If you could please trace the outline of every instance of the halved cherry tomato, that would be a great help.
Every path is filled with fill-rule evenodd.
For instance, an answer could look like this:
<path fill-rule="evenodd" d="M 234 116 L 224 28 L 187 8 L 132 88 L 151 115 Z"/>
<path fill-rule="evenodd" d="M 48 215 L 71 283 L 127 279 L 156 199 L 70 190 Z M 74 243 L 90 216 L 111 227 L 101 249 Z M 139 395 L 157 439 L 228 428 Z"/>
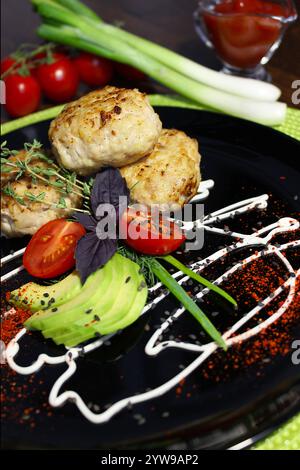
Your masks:
<path fill-rule="evenodd" d="M 135 250 L 142 253 L 150 255 L 164 255 L 175 251 L 185 240 L 185 235 L 178 225 L 173 222 L 163 219 L 162 213 L 152 214 L 129 208 L 124 213 L 121 219 L 120 226 L 120 233 L 126 244 Z"/>
<path fill-rule="evenodd" d="M 58 276 L 64 273 L 70 269 L 75 265 L 75 260 L 74 255 L 77 242 L 86 232 L 83 226 L 79 223 L 65 220 L 66 219 L 56 219 L 45 224 L 33 235 L 27 247 L 23 256 L 23 263 L 26 270 L 33 276 L 46 279 Z"/>
<path fill-rule="evenodd" d="M 80 79 L 85 83 L 90 86 L 104 86 L 108 84 L 112 78 L 113 74 L 113 70 L 112 63 L 108 60 L 104 58 L 91 54 L 83 52 L 79 54 L 79 56 L 74 59 L 74 63 L 77 69 Z"/>

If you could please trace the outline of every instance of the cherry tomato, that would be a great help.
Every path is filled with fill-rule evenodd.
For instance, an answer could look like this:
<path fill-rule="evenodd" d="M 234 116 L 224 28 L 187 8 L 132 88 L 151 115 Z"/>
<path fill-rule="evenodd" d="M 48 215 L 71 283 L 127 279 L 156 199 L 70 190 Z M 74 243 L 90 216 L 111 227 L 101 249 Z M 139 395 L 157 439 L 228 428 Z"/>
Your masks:
<path fill-rule="evenodd" d="M 46 279 L 58 276 L 64 273 L 70 269 L 75 265 L 75 260 L 74 255 L 76 247 L 77 241 L 84 236 L 86 232 L 83 226 L 77 222 L 68 221 L 64 219 L 56 219 L 45 224 L 34 234 L 26 248 L 23 258 L 23 263 L 26 270 L 33 276 Z"/>
<path fill-rule="evenodd" d="M 122 215 L 120 226 L 121 235 L 127 245 L 139 252 L 150 255 L 164 255 L 175 251 L 186 240 L 183 231 L 173 222 L 162 219 L 162 215 L 161 213 L 154 215 L 130 208 Z"/>
<path fill-rule="evenodd" d="M 92 54 L 86 53 L 81 53 L 78 57 L 74 59 L 74 63 L 77 69 L 80 79 L 85 83 L 90 86 L 104 86 L 108 84 L 112 78 L 113 74 L 113 68 L 111 62 L 108 60 Z"/>
<path fill-rule="evenodd" d="M 37 110 L 39 106 L 41 96 L 41 92 L 39 84 L 35 78 L 30 75 L 26 76 L 22 76 L 18 74 L 13 74 L 8 76 L 4 79 L 6 94 L 6 99 L 5 108 L 10 115 L 14 117 L 20 117 L 31 113 Z"/>
<path fill-rule="evenodd" d="M 1 75 L 8 71 L 15 63 L 16 61 L 11 57 L 9 56 L 5 58 L 1 61 Z M 14 71 L 15 73 L 15 70 Z"/>
<path fill-rule="evenodd" d="M 133 67 L 126 64 L 120 63 L 115 63 L 115 67 L 118 73 L 126 80 L 135 82 L 145 80 L 146 76 L 143 72 Z"/>
<path fill-rule="evenodd" d="M 36 72 L 36 76 L 40 84 L 42 90 L 47 98 L 55 102 L 63 102 L 70 101 L 76 94 L 79 82 L 78 74 L 75 66 L 71 60 L 66 55 L 59 53 L 54 53 L 53 56 L 54 62 L 47 64 L 43 64 L 37 67 Z"/>
<path fill-rule="evenodd" d="M 41 65 L 37 65 L 37 60 L 38 61 L 44 60 L 46 57 L 46 53 L 44 52 L 39 52 L 33 56 L 31 61 L 29 63 L 31 73 L 34 77 L 38 79 L 38 74 L 37 74 L 39 66 Z M 36 63 L 34 63 L 35 61 Z"/>

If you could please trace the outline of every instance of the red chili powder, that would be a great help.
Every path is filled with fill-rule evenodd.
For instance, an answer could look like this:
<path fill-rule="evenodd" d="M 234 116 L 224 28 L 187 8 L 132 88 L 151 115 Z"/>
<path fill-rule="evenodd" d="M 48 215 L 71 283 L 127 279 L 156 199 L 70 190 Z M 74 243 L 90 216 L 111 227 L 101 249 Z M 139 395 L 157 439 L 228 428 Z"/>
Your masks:
<path fill-rule="evenodd" d="M 300 279 L 296 280 L 296 293 L 293 301 L 286 311 L 278 320 L 255 336 L 246 341 L 235 345 L 229 349 L 226 353 L 221 351 L 204 364 L 204 369 L 203 374 L 206 379 L 218 381 L 230 379 L 234 370 L 244 369 L 256 363 L 261 365 L 262 367 L 273 358 L 280 355 L 285 356 L 291 352 L 291 345 L 293 337 L 293 327 L 299 323 L 300 315 Z M 281 275 L 275 275 L 275 270 L 274 266 L 267 264 L 264 259 L 259 259 L 241 269 L 224 287 L 239 302 L 246 292 L 249 302 L 244 302 L 248 311 L 259 301 L 264 299 L 284 281 Z M 248 328 L 252 327 L 260 321 L 264 320 L 269 316 L 275 313 L 286 300 L 288 291 L 287 289 L 276 298 L 263 310 L 264 314 L 258 314 L 252 321 Z M 256 372 L 259 376 L 260 371 Z"/>
<path fill-rule="evenodd" d="M 1 365 L 1 387 L 0 400 L 1 404 L 0 411 L 0 420 L 16 422 L 26 427 L 26 431 L 28 431 L 36 426 L 36 417 L 41 413 L 47 413 L 48 417 L 52 415 L 52 411 L 47 399 L 49 391 L 41 389 L 42 380 L 37 378 L 35 374 L 27 377 L 26 381 L 20 380 L 18 374 L 5 363 Z M 31 313 L 30 311 L 17 308 L 15 313 L 5 315 L 7 305 L 2 301 L 1 322 L 1 340 L 7 345 L 23 327 L 23 323 L 30 317 Z"/>
<path fill-rule="evenodd" d="M 24 322 L 33 314 L 30 311 L 21 309 L 22 308 L 15 308 L 16 312 L 12 314 L 4 315 L 1 316 L 1 340 L 7 345 L 14 337 L 23 327 Z"/>

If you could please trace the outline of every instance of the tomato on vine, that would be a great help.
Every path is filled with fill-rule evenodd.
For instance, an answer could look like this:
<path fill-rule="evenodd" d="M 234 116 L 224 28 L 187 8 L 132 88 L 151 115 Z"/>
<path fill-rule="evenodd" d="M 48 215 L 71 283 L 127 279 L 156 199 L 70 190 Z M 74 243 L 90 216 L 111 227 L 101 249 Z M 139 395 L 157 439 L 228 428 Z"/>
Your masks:
<path fill-rule="evenodd" d="M 4 80 L 5 86 L 5 96 L 6 100 L 5 104 L 5 108 L 9 115 L 17 118 L 35 112 L 39 107 L 41 96 L 41 91 L 38 81 L 31 75 L 23 75 L 16 73 L 7 76 Z"/>
<path fill-rule="evenodd" d="M 103 86 L 107 85 L 110 81 L 113 75 L 113 70 L 112 63 L 108 60 L 104 58 L 91 54 L 83 52 L 78 55 L 79 56 L 74 59 L 74 63 L 77 69 L 80 79 L 85 83 L 90 86 Z"/>
<path fill-rule="evenodd" d="M 58 103 L 70 101 L 76 94 L 79 83 L 79 77 L 75 66 L 69 57 L 63 53 L 54 52 L 52 55 L 52 59 L 47 63 L 42 64 L 37 67 L 35 74 L 43 92 L 48 99 Z"/>

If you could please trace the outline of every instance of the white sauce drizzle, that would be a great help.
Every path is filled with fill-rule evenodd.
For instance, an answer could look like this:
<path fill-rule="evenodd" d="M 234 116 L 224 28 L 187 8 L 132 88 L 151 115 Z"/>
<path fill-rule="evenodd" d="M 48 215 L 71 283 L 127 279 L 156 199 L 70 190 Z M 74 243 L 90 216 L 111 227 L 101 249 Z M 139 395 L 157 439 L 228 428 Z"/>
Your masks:
<path fill-rule="evenodd" d="M 192 202 L 197 202 L 205 200 L 209 195 L 210 193 L 210 188 L 211 190 L 214 186 L 214 181 L 210 179 L 209 180 L 205 180 L 200 182 L 197 192 L 197 194 L 189 201 Z"/>
<path fill-rule="evenodd" d="M 207 216 L 201 221 L 197 221 L 197 225 L 207 231 L 238 239 L 236 242 L 222 249 L 202 260 L 191 265 L 191 269 L 198 272 L 236 249 L 254 246 L 258 247 L 256 253 L 239 262 L 214 281 L 216 285 L 220 284 L 235 272 L 247 264 L 261 257 L 273 254 L 278 257 L 284 266 L 289 276 L 287 280 L 265 299 L 259 303 L 224 333 L 223 337 L 228 347 L 241 342 L 259 333 L 280 318 L 285 312 L 294 299 L 296 288 L 296 280 L 300 274 L 300 270 L 295 271 L 288 260 L 281 251 L 300 246 L 300 240 L 293 241 L 282 245 L 273 245 L 269 243 L 276 234 L 293 231 L 299 228 L 299 222 L 291 218 L 283 218 L 274 223 L 251 234 L 242 234 L 210 226 L 215 222 L 219 222 L 254 209 L 263 209 L 267 208 L 268 194 L 257 197 L 248 199 L 221 209 Z M 172 324 L 175 318 L 179 318 L 184 312 L 185 308 L 178 308 L 152 335 L 145 348 L 145 354 L 155 356 L 168 348 L 177 348 L 195 352 L 197 356 L 188 366 L 163 384 L 147 392 L 125 398 L 116 402 L 103 412 L 97 413 L 91 411 L 81 397 L 74 390 L 68 390 L 61 393 L 61 389 L 77 369 L 76 360 L 81 352 L 87 353 L 96 349 L 103 345 L 113 334 L 97 340 L 82 348 L 70 348 L 64 355 L 53 357 L 41 353 L 35 362 L 29 366 L 24 367 L 17 364 L 14 359 L 19 350 L 19 341 L 26 333 L 26 328 L 22 329 L 9 344 L 6 351 L 7 361 L 11 368 L 23 375 L 31 374 L 37 371 L 45 364 L 56 364 L 67 363 L 67 369 L 54 383 L 49 396 L 49 403 L 54 407 L 62 406 L 68 401 L 72 401 L 77 407 L 84 417 L 93 423 L 98 424 L 106 422 L 126 407 L 162 396 L 193 372 L 197 368 L 218 349 L 218 345 L 213 342 L 202 345 L 168 340 L 159 342 L 159 339 Z M 287 288 L 289 293 L 280 308 L 265 320 L 248 330 L 234 336 L 244 325 Z M 199 197 L 207 197 L 214 182 L 208 180 L 199 187 Z M 149 309 L 158 304 L 168 294 L 161 294 L 145 307 L 142 314 L 146 313 Z M 173 274 L 174 278 L 183 277 L 178 281 L 181 285 L 189 279 L 180 272 Z M 196 295 L 199 300 L 208 293 L 208 289 L 204 289 Z M 158 283 L 149 290 L 154 292 L 162 285 Z M 258 252 L 260 246 L 264 248 Z"/>

